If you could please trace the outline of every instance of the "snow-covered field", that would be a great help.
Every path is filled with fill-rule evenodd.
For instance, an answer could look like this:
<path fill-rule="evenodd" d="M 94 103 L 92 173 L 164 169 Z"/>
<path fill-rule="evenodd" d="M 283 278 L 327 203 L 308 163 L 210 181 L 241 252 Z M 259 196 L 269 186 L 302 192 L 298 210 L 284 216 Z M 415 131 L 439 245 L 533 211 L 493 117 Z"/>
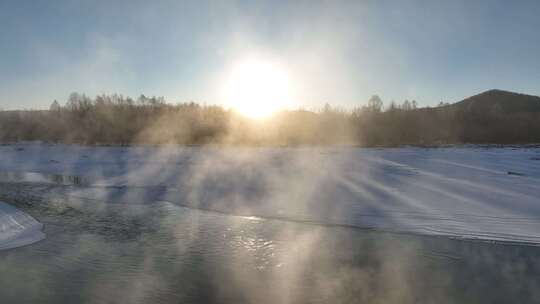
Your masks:
<path fill-rule="evenodd" d="M 540 147 L 503 148 L 471 146 L 429 149 L 424 148 L 368 149 L 345 147 L 295 148 L 201 147 L 89 147 L 62 145 L 27 144 L 0 146 L 0 172 L 37 172 L 83 177 L 79 185 L 69 186 L 71 179 L 55 186 L 51 185 L 40 193 L 47 196 L 59 195 L 90 204 L 114 203 L 118 204 L 151 203 L 157 201 L 168 201 L 180 205 L 240 215 L 258 216 L 318 224 L 351 226 L 417 234 L 447 236 L 461 238 L 540 244 Z M 31 182 L 43 184 L 44 181 L 35 180 Z"/>

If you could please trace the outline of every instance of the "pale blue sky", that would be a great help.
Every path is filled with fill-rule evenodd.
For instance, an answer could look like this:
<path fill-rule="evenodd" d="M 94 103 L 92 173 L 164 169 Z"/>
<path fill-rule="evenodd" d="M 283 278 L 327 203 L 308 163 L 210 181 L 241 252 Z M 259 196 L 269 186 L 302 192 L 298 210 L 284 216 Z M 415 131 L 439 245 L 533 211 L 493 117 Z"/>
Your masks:
<path fill-rule="evenodd" d="M 362 104 L 373 94 L 379 94 L 385 101 L 415 99 L 422 105 L 433 105 L 442 100 L 452 102 L 488 89 L 496 88 L 540 95 L 540 1 L 479 0 L 475 1 L 446 0 L 436 1 L 250 1 L 92 1 L 0 0 L 0 107 L 5 109 L 24 108 L 46 108 L 55 98 L 63 103 L 71 91 L 77 91 L 91 95 L 116 92 L 136 97 L 140 94 L 164 96 L 172 102 L 192 100 L 209 103 L 221 103 L 218 92 L 225 72 L 233 64 L 246 58 L 263 58 L 287 67 L 294 82 L 297 105 L 314 108 L 326 102 L 349 107 Z"/>

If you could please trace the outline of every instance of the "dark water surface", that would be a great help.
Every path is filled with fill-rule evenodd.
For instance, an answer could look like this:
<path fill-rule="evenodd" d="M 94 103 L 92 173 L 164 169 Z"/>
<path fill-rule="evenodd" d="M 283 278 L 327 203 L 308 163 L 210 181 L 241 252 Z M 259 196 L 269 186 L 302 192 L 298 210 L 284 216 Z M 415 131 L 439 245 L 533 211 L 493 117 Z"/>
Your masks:
<path fill-rule="evenodd" d="M 30 246 L 0 252 L 0 303 L 540 303 L 540 247 L 509 245 L 387 233 L 358 229 L 309 225 L 284 221 L 227 215 L 181 207 L 165 202 L 146 204 L 107 204 L 72 202 L 59 199 L 33 204 L 15 204 L 45 224 L 46 239 Z"/>

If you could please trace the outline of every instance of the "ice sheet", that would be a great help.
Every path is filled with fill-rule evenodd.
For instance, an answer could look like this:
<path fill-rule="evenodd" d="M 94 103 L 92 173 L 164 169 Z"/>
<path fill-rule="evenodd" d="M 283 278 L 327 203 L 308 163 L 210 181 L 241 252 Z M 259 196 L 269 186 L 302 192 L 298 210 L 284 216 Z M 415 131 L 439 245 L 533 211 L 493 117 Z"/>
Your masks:
<path fill-rule="evenodd" d="M 421 234 L 450 236 L 460 238 L 535 243 L 540 243 L 540 149 L 533 147 L 508 147 L 504 148 L 471 146 L 466 147 L 369 149 L 348 147 L 262 148 L 238 147 L 92 147 L 32 144 L 0 147 L 1 171 L 32 171 L 81 176 L 94 181 L 91 187 L 64 187 L 54 191 L 76 197 L 120 203 L 150 203 L 157 200 L 164 200 L 186 206 L 242 215 L 252 215 L 329 225 L 343 225 Z"/>
<path fill-rule="evenodd" d="M 0 250 L 8 249 L 28 245 L 44 239 L 45 235 L 42 231 L 42 224 L 36 221 L 33 217 L 18 209 L 3 202 L 0 202 Z"/>

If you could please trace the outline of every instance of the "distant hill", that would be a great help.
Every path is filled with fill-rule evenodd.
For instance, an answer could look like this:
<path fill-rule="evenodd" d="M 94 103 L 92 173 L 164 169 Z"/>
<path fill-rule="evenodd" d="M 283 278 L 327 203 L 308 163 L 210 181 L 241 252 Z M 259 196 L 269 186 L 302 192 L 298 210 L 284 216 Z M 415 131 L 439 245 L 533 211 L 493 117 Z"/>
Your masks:
<path fill-rule="evenodd" d="M 533 113 L 540 112 L 540 97 L 538 96 L 529 95 L 494 89 L 467 98 L 451 105 L 449 107 L 468 112 L 479 113 L 493 112 L 491 111 L 498 110 L 502 113 L 521 113 L 526 112 Z"/>

